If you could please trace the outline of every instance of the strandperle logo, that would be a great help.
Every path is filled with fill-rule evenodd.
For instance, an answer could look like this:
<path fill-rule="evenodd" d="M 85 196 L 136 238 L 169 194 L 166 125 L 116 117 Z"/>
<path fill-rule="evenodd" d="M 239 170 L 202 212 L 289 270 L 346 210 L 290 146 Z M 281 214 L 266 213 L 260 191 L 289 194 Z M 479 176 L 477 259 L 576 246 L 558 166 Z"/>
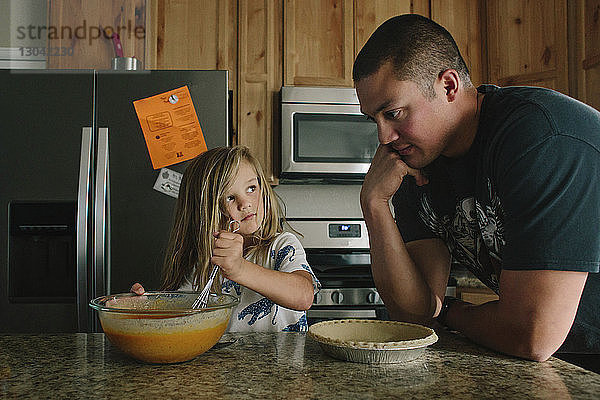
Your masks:
<path fill-rule="evenodd" d="M 63 39 L 87 39 L 90 46 L 93 41 L 102 37 L 105 39 L 112 39 L 106 32 L 114 32 L 124 39 L 130 39 L 133 37 L 136 39 L 145 39 L 145 26 L 135 26 L 130 19 L 126 25 L 115 26 L 101 26 L 88 25 L 87 21 L 83 20 L 82 24 L 75 26 L 38 26 L 34 25 L 22 26 L 17 26 L 17 39 L 21 40 L 27 38 L 33 40 L 42 39 L 46 38 L 50 40 Z"/>

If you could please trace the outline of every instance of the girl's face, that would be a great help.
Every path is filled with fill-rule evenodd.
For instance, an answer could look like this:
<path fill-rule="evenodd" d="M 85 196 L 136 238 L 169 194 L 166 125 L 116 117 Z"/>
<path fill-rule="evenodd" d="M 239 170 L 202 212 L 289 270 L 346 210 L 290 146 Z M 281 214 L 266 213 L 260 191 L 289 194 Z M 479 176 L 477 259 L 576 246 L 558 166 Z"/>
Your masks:
<path fill-rule="evenodd" d="M 259 229 L 264 218 L 263 201 L 261 194 L 261 190 L 256 172 L 253 166 L 245 160 L 243 160 L 229 190 L 225 194 L 225 204 L 227 213 L 230 218 L 240 222 L 240 228 L 238 232 L 244 236 L 251 235 Z"/>

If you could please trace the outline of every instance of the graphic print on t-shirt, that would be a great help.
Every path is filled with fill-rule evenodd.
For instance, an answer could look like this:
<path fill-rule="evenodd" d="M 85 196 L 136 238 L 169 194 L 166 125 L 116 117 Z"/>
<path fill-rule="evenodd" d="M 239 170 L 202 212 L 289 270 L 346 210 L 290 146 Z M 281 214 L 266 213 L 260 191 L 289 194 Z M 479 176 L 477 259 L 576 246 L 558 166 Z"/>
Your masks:
<path fill-rule="evenodd" d="M 270 316 L 270 324 L 274 327 L 277 323 L 277 316 L 281 307 L 271 300 L 265 297 L 259 297 L 259 299 L 249 304 L 237 313 L 237 320 L 244 321 L 250 326 L 254 325 L 257 321 Z M 281 269 L 283 262 L 287 259 L 289 263 L 295 261 L 296 248 L 291 245 L 286 245 L 277 251 L 271 249 L 270 258 L 274 261 L 273 270 L 278 271 Z M 307 330 L 308 326 L 305 313 L 298 313 L 300 316 L 296 323 L 288 325 L 281 330 L 283 331 L 290 331 L 303 332 Z M 230 285 L 226 283 L 224 286 L 225 290 L 230 291 L 234 289 L 241 295 L 241 288 L 239 284 Z M 301 264 L 301 267 L 313 275 L 311 269 L 305 264 Z"/>
<path fill-rule="evenodd" d="M 500 199 L 494 192 L 489 177 L 487 180 L 489 204 L 483 205 L 472 196 L 462 198 L 456 203 L 454 215 L 437 215 L 426 192 L 421 195 L 419 216 L 427 227 L 445 242 L 454 261 L 466 267 L 487 286 L 497 293 L 499 288 L 498 278 L 501 260 L 500 252 L 505 243 L 503 222 L 504 214 Z"/>

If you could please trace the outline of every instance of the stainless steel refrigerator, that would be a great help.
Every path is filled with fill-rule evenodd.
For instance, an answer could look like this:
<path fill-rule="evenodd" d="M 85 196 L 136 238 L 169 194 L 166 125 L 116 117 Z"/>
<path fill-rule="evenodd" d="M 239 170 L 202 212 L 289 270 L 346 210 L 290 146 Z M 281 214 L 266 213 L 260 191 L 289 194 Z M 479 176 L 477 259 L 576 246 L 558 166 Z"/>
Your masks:
<path fill-rule="evenodd" d="M 160 171 L 153 169 L 142 131 L 132 102 L 184 86 L 188 86 L 208 149 L 230 144 L 230 107 L 227 71 L 187 71 L 0 70 L 0 332 L 82 332 L 99 330 L 97 320 L 88 305 L 89 299 L 106 294 L 128 291 L 133 282 L 142 282 L 147 289 L 158 289 L 160 282 L 160 273 L 176 199 L 153 188 Z M 166 167 L 182 173 L 187 162 Z"/>

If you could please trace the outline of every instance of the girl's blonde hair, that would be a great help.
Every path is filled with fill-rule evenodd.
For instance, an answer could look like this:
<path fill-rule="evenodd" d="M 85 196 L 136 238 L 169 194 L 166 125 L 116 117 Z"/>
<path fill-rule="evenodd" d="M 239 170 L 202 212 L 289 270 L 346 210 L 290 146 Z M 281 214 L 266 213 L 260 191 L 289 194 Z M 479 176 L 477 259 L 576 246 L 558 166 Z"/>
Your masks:
<path fill-rule="evenodd" d="M 248 162 L 256 172 L 263 202 L 264 217 L 259 228 L 254 234 L 252 247 L 245 249 L 245 256 L 252 254 L 261 262 L 267 259 L 269 246 L 276 236 L 283 231 L 284 217 L 276 195 L 266 180 L 260 164 L 251 154 L 248 148 L 244 146 L 214 148 L 194 158 L 185 170 L 180 187 L 176 208 L 174 221 L 167 249 L 163 270 L 162 290 L 177 290 L 191 277 L 192 286 L 197 290 L 206 284 L 211 269 L 210 258 L 213 252 L 214 244 L 213 232 L 228 229 L 229 218 L 225 210 L 225 196 L 232 184 L 242 161 Z M 220 291 L 220 276 L 218 275 L 213 286 L 213 291 Z"/>

